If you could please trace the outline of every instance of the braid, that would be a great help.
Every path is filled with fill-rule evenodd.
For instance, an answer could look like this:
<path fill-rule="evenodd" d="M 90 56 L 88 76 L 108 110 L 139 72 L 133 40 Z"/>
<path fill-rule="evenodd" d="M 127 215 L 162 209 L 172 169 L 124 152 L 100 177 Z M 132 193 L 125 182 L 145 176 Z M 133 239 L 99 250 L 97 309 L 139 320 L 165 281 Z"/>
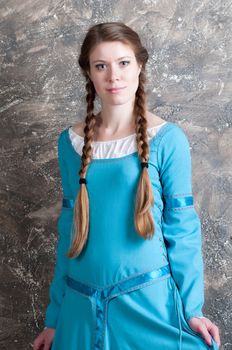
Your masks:
<path fill-rule="evenodd" d="M 91 145 L 93 140 L 94 133 L 94 129 L 96 122 L 96 117 L 93 113 L 94 108 L 95 90 L 93 84 L 89 79 L 86 84 L 87 96 L 86 94 L 87 110 L 87 115 L 85 120 L 84 135 L 84 143 L 82 151 L 82 155 L 81 160 L 82 160 L 81 167 L 79 174 L 82 178 L 86 175 L 87 167 L 91 160 L 92 156 L 92 149 Z"/>
<path fill-rule="evenodd" d="M 145 77 L 143 72 L 141 72 L 140 75 L 140 83 L 136 94 L 135 111 L 136 118 L 135 122 L 136 128 L 136 141 L 137 143 L 138 151 L 141 161 L 147 161 L 148 159 L 148 147 L 147 126 L 147 120 L 145 117 L 146 95 L 145 97 L 144 89 Z"/>
<path fill-rule="evenodd" d="M 150 205 L 154 206 L 154 199 L 151 182 L 149 177 L 148 168 L 142 167 L 142 169 L 137 191 L 136 197 L 136 201 L 134 217 L 135 226 L 138 233 L 145 238 L 152 238 L 155 230 L 154 224 L 153 217 L 150 210 Z M 144 88 L 146 79 L 144 71 L 142 68 L 139 78 L 139 85 L 136 94 L 135 105 L 134 110 L 136 118 L 135 120 L 136 128 L 136 139 L 138 152 L 141 162 L 148 162 L 149 158 L 149 146 L 147 132 L 147 120 L 145 116 L 146 112 L 146 99 L 145 88 Z"/>
<path fill-rule="evenodd" d="M 91 144 L 93 140 L 95 124 L 96 124 L 96 117 L 93 112 L 94 108 L 95 90 L 92 82 L 88 79 L 86 86 L 87 93 L 86 97 L 87 107 L 87 115 L 85 120 L 84 135 L 84 143 L 82 151 L 81 166 L 79 172 L 82 181 L 80 181 L 80 189 L 76 198 L 74 211 L 72 246 L 67 254 L 67 256 L 71 258 L 79 255 L 87 241 L 89 228 L 89 200 L 88 196 L 87 187 L 81 183 L 86 184 L 86 180 L 85 178 L 88 166 L 91 161 L 92 157 L 92 149 Z"/>

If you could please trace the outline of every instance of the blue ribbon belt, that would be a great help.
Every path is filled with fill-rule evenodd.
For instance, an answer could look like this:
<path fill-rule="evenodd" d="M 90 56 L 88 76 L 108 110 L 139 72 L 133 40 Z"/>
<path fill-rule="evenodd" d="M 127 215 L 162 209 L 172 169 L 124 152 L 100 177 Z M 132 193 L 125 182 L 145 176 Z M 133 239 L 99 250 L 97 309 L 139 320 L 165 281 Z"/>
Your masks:
<path fill-rule="evenodd" d="M 92 302 L 92 307 L 94 312 L 95 324 L 95 339 L 94 350 L 104 350 L 104 339 L 106 327 L 107 309 L 108 302 L 113 298 L 119 295 L 133 291 L 151 284 L 157 281 L 157 279 L 163 278 L 167 278 L 171 275 L 170 270 L 169 264 L 157 269 L 143 273 L 141 273 L 123 280 L 104 288 L 101 287 L 97 288 L 91 286 L 74 279 L 69 276 L 66 276 L 67 285 L 82 294 L 90 298 Z"/>

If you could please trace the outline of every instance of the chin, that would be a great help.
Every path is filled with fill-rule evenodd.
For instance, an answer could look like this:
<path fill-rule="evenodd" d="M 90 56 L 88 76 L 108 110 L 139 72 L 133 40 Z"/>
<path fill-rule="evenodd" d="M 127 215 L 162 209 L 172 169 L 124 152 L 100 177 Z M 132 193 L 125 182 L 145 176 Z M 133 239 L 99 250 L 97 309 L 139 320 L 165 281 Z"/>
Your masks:
<path fill-rule="evenodd" d="M 116 105 L 123 105 L 128 103 L 130 101 L 127 99 L 116 99 L 113 101 L 114 100 L 108 101 L 110 100 L 106 101 L 107 104 Z"/>
<path fill-rule="evenodd" d="M 123 95 L 116 94 L 112 94 L 109 98 L 109 96 L 106 97 L 108 98 L 102 99 L 103 102 L 107 104 L 108 103 L 113 103 L 115 102 L 117 104 L 121 104 L 128 103 L 130 101 L 135 99 L 135 95 L 131 95 L 131 96 L 127 94 L 123 96 Z"/>

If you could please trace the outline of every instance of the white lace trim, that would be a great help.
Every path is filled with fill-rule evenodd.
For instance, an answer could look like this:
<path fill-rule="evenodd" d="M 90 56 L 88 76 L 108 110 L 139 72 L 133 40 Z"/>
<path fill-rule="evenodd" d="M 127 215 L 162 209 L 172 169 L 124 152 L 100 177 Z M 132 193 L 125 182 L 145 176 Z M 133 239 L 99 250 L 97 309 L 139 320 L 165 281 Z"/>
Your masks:
<path fill-rule="evenodd" d="M 136 139 L 136 134 L 133 134 L 126 137 L 114 140 L 104 141 L 92 141 L 93 154 L 92 159 L 112 158 L 119 158 L 132 153 L 137 150 Z M 70 126 L 69 129 L 69 135 L 72 145 L 77 153 L 80 155 L 82 154 L 82 150 L 84 143 L 84 138 L 76 133 Z M 148 139 L 149 141 L 153 137 L 162 126 L 167 123 L 166 121 L 161 124 L 157 126 L 151 127 L 147 129 Z"/>

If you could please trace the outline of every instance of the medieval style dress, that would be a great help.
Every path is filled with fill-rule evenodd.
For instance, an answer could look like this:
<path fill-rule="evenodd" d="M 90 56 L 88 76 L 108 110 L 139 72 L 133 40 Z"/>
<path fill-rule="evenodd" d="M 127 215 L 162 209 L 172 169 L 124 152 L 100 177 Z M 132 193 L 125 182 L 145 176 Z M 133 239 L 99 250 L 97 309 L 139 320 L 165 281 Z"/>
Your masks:
<path fill-rule="evenodd" d="M 219 349 L 212 336 L 212 346 L 208 345 L 200 334 L 191 329 L 187 322 L 191 317 L 203 317 L 202 309 L 204 302 L 204 272 L 202 254 L 201 223 L 194 206 L 192 189 L 191 158 L 189 141 L 182 128 L 173 122 L 165 122 L 159 126 L 148 128 L 147 132 L 149 141 L 149 165 L 148 170 L 154 195 L 154 207 L 150 207 L 154 218 L 155 230 L 153 238 L 146 240 L 136 232 L 134 225 L 135 198 L 141 171 L 141 163 L 137 151 L 135 134 L 117 140 L 93 142 L 93 157 L 86 174 L 89 203 L 89 230 L 87 243 L 79 256 L 71 259 L 65 256 L 70 246 L 75 199 L 79 190 L 79 171 L 81 163 L 81 155 L 84 139 L 75 133 L 71 126 L 63 130 L 58 137 L 58 156 L 63 194 L 62 207 L 58 221 L 58 235 L 56 261 L 53 279 L 49 289 L 50 301 L 46 310 L 45 327 L 56 328 L 51 350 L 142 350 L 146 349 L 159 350 L 194 350 Z"/>

